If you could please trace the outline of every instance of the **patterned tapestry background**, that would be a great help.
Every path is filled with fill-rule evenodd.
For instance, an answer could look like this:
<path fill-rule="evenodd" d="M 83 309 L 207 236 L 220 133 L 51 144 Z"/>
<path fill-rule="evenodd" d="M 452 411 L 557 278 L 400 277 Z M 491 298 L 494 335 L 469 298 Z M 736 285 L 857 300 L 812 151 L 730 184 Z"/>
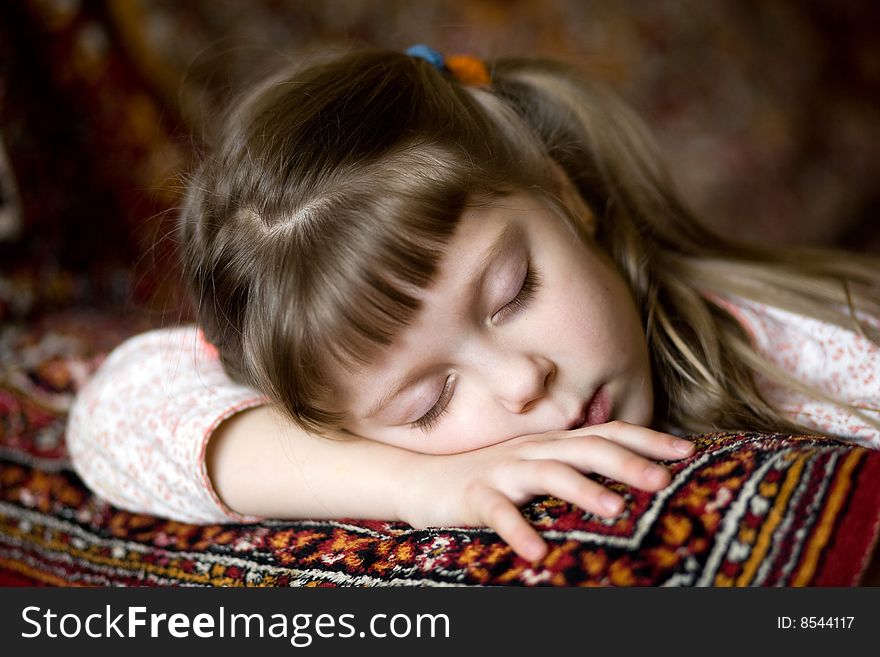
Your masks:
<path fill-rule="evenodd" d="M 295 61 L 313 51 L 367 44 L 400 49 L 417 42 L 485 57 L 526 54 L 552 56 L 581 66 L 628 98 L 655 131 L 686 200 L 719 229 L 766 242 L 835 245 L 866 251 L 880 250 L 880 56 L 880 3 L 866 1 L 616 0 L 406 1 L 328 0 L 17 0 L 0 6 L 0 583 L 247 585 L 511 584 L 516 585 L 853 585 L 860 581 L 878 536 L 880 453 L 805 437 L 740 434 L 701 437 L 699 454 L 676 466 L 676 482 L 668 496 L 631 496 L 629 516 L 611 526 L 550 498 L 536 501 L 527 511 L 554 545 L 551 558 L 537 571 L 518 559 L 491 531 L 418 531 L 396 524 L 360 521 L 198 527 L 125 512 L 92 495 L 68 467 L 63 431 L 71 398 L 112 347 L 134 332 L 187 317 L 175 277 L 174 209 L 202 133 L 234 91 L 280 61 Z"/>

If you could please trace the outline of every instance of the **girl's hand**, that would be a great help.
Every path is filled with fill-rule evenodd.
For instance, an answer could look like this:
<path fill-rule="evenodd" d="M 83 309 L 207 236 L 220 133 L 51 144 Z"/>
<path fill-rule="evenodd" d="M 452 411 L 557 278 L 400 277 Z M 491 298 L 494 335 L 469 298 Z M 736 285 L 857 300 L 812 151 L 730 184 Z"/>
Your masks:
<path fill-rule="evenodd" d="M 570 431 L 557 431 L 519 437 L 471 452 L 426 457 L 426 466 L 412 473 L 415 479 L 400 514 L 403 520 L 418 528 L 433 526 L 487 526 L 492 528 L 523 558 L 536 562 L 545 556 L 548 546 L 522 514 L 519 507 L 538 495 L 553 495 L 603 517 L 613 517 L 623 510 L 623 501 L 620 496 L 584 476 L 588 473 L 597 473 L 643 490 L 658 491 L 670 483 L 669 471 L 648 459 L 679 459 L 693 454 L 693 443 L 621 420 Z"/>

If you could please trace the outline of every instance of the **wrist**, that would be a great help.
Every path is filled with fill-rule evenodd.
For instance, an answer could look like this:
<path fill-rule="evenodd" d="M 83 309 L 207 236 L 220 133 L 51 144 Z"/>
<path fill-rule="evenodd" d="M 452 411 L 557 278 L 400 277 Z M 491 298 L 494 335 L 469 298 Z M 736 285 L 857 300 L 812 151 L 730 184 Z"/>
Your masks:
<path fill-rule="evenodd" d="M 437 489 L 436 462 L 439 457 L 415 452 L 407 452 L 400 464 L 401 477 L 389 478 L 389 483 L 394 490 L 390 490 L 390 495 L 396 502 L 396 515 L 399 520 L 419 529 L 429 526 L 429 511 L 432 505 L 439 503 Z"/>

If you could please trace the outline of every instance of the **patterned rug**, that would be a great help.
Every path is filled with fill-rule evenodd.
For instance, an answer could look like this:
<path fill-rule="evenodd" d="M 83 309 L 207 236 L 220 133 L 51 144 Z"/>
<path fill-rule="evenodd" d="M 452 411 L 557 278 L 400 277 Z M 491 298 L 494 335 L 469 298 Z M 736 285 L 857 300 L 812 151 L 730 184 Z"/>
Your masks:
<path fill-rule="evenodd" d="M 0 585 L 107 586 L 417 586 L 422 585 L 613 586 L 849 586 L 857 584 L 876 544 L 880 519 L 880 453 L 814 437 L 739 433 L 695 436 L 699 448 L 692 458 L 672 464 L 673 483 L 655 495 L 605 481 L 627 499 L 627 510 L 615 520 L 604 520 L 553 498 L 540 498 L 524 510 L 552 546 L 549 555 L 537 567 L 517 557 L 492 531 L 479 528 L 413 529 L 404 524 L 375 521 L 279 521 L 250 525 L 191 525 L 119 510 L 91 494 L 69 467 L 63 439 L 66 411 L 75 393 L 111 348 L 127 336 L 148 327 L 144 322 L 93 310 L 59 312 L 28 323 L 5 326 L 0 336 Z"/>

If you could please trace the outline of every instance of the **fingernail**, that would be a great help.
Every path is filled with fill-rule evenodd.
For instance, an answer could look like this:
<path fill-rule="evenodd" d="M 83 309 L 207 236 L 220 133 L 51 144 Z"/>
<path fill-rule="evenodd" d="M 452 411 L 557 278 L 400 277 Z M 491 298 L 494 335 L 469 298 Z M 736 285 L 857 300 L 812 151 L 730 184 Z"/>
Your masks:
<path fill-rule="evenodd" d="M 618 497 L 610 493 L 600 493 L 600 501 L 602 505 L 608 512 L 616 514 L 620 512 L 622 505 L 622 500 Z"/>
<path fill-rule="evenodd" d="M 693 444 L 690 442 L 682 440 L 675 440 L 673 444 L 673 448 L 678 452 L 684 454 L 691 452 L 693 448 Z"/>

